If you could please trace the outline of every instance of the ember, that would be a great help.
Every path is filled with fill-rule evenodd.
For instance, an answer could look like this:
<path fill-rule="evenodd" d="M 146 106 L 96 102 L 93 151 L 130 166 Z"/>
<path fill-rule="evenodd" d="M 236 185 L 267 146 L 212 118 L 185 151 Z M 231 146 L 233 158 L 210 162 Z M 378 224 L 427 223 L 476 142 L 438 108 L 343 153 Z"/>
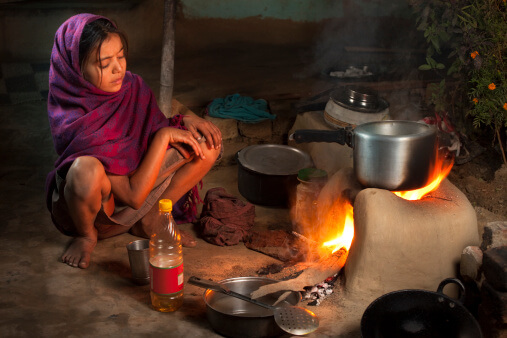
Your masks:
<path fill-rule="evenodd" d="M 307 300 L 309 301 L 308 305 L 314 306 L 318 306 L 323 300 L 333 293 L 333 290 L 338 278 L 338 273 L 330 277 L 326 278 L 326 280 L 321 283 L 317 284 L 313 286 L 308 286 L 304 288 L 304 291 L 302 296 L 303 300 Z"/>

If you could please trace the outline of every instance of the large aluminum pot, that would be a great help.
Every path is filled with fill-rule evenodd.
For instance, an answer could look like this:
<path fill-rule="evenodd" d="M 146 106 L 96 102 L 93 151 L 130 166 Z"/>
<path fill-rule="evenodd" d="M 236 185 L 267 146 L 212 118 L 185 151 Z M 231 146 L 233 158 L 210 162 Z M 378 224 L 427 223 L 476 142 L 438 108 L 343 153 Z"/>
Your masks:
<path fill-rule="evenodd" d="M 432 177 L 436 160 L 437 150 L 437 134 L 436 129 L 426 124 L 413 121 L 376 121 L 362 124 L 354 128 L 344 128 L 332 131 L 324 130 L 296 130 L 291 136 L 297 143 L 308 142 L 336 142 L 342 145 L 346 144 L 354 149 L 353 154 L 354 171 L 357 179 L 363 186 L 398 191 L 404 191 L 418 189 L 428 184 Z"/>
<path fill-rule="evenodd" d="M 276 324 L 274 317 L 273 311 L 225 294 L 207 289 L 204 294 L 204 300 L 206 304 L 206 312 L 208 320 L 215 331 L 227 337 L 275 337 L 287 334 Z M 237 277 L 223 280 L 219 282 L 231 290 L 248 296 L 261 286 L 279 282 L 275 280 L 263 277 Z M 284 291 L 280 291 L 257 299 L 264 303 L 273 304 Z M 301 299 L 299 292 L 292 292 L 284 301 L 289 305 L 296 305 Z"/>

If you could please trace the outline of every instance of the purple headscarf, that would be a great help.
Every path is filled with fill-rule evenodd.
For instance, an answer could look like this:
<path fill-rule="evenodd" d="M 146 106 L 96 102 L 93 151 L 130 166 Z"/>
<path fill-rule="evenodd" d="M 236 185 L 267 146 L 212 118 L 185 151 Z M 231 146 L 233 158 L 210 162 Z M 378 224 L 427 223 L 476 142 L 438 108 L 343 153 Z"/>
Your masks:
<path fill-rule="evenodd" d="M 108 19 L 94 14 L 79 14 L 70 18 L 61 25 L 56 33 L 50 61 L 49 82 L 48 113 L 51 130 L 56 151 L 59 156 L 55 163 L 55 169 L 47 176 L 46 189 L 48 207 L 51 211 L 51 196 L 55 182 L 56 170 L 68 167 L 79 156 L 92 156 L 101 161 L 107 173 L 125 175 L 136 169 L 146 151 L 152 136 L 162 127 L 169 126 L 185 129 L 181 124 L 181 115 L 168 120 L 158 107 L 152 91 L 140 76 L 127 71 L 120 90 L 113 93 L 102 91 L 83 78 L 79 62 L 79 45 L 84 25 L 98 19 Z M 188 198 L 199 199 L 197 189 L 194 187 L 192 196 L 186 195 L 179 202 L 183 202 Z M 195 210 L 195 201 L 190 201 L 190 208 Z M 191 216 L 195 215 L 196 211 L 191 209 Z"/>
<path fill-rule="evenodd" d="M 56 151 L 59 157 L 55 164 L 57 169 L 67 165 L 80 156 L 89 155 L 99 159 L 108 173 L 125 175 L 137 168 L 147 148 L 148 142 L 155 131 L 170 124 L 171 119 L 167 119 L 157 106 L 153 93 L 146 83 L 137 75 L 127 71 L 120 90 L 113 93 L 102 91 L 83 78 L 79 63 L 79 44 L 84 25 L 103 17 L 90 14 L 80 14 L 72 17 L 62 24 L 56 33 L 50 62 L 48 108 L 49 120 Z"/>

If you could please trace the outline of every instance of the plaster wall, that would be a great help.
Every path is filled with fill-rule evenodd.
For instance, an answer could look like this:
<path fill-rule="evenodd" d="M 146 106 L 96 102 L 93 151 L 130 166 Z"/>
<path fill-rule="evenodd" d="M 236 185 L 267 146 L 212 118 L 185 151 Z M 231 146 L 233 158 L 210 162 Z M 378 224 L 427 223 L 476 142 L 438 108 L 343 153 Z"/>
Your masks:
<path fill-rule="evenodd" d="M 326 50 L 329 45 L 345 40 L 365 44 L 377 44 L 381 35 L 399 34 L 400 25 L 411 29 L 414 24 L 406 1 L 362 0 L 358 1 L 346 0 L 333 1 L 321 0 L 261 0 L 257 1 L 241 0 L 179 0 L 175 24 L 177 56 L 195 53 L 207 48 L 236 48 L 237 44 L 246 43 L 307 46 L 318 51 Z M 94 0 L 78 1 L 28 1 L 10 2 L 0 2 L 0 61 L 49 60 L 55 31 L 69 17 L 80 12 L 91 12 L 114 19 L 129 37 L 131 57 L 139 59 L 159 59 L 162 42 L 163 0 L 122 0 L 103 2 Z"/>

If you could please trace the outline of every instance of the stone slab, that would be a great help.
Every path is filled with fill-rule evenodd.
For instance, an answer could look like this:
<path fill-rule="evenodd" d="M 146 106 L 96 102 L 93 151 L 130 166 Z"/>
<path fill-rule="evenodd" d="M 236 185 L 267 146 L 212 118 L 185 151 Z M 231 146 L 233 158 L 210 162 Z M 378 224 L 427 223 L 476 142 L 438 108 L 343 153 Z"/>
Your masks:
<path fill-rule="evenodd" d="M 225 119 L 208 116 L 203 117 L 209 121 L 216 125 L 220 130 L 222 134 L 222 138 L 224 141 L 233 140 L 237 138 L 238 138 L 239 134 L 238 128 L 238 124 L 237 120 L 233 119 Z"/>
<path fill-rule="evenodd" d="M 484 252 L 483 263 L 482 267 L 483 269 L 484 275 L 489 284 L 490 284 L 496 289 L 502 291 L 507 291 L 507 246 L 503 246 L 490 249 Z"/>
<path fill-rule="evenodd" d="M 473 280 L 479 280 L 481 275 L 481 271 L 483 258 L 483 253 L 481 249 L 477 246 L 467 246 L 463 251 L 461 256 L 460 265 L 460 272 L 461 276 L 469 278 Z"/>
<path fill-rule="evenodd" d="M 493 221 L 495 222 L 490 222 L 485 225 L 483 234 L 482 238 L 483 240 L 480 248 L 484 251 L 488 250 L 488 249 L 507 245 L 507 221 Z"/>
<path fill-rule="evenodd" d="M 481 289 L 481 303 L 478 310 L 478 318 L 484 337 L 505 337 L 507 334 L 507 293 L 496 290 L 487 282 L 483 282 Z"/>
<path fill-rule="evenodd" d="M 256 123 L 252 123 L 238 122 L 238 127 L 240 135 L 247 138 L 260 139 L 258 140 L 266 139 L 270 139 L 272 134 L 272 120 L 267 120 Z"/>

